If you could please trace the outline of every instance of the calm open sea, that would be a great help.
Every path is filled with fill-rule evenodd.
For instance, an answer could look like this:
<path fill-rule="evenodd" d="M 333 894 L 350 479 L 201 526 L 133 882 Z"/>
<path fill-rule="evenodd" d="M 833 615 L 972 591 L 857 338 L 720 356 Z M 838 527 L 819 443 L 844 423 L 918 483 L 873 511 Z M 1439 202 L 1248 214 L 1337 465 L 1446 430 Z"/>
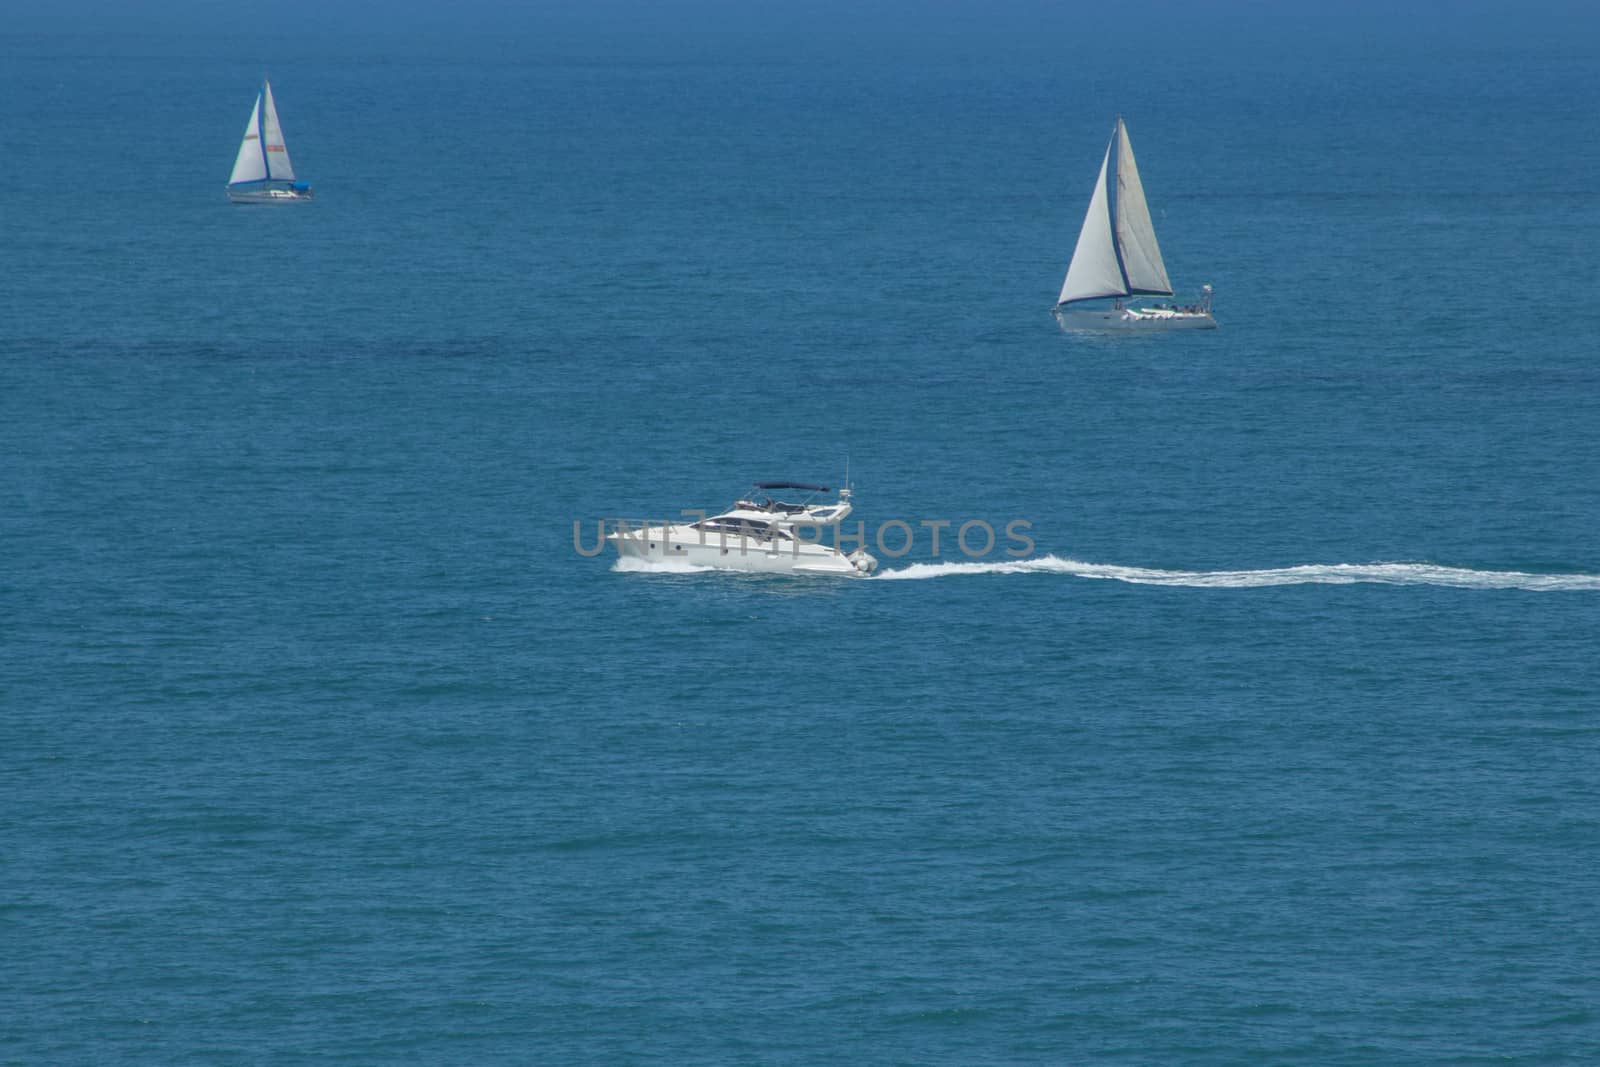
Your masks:
<path fill-rule="evenodd" d="M 1572 1063 L 1600 1061 L 1600 309 L 1600 28 L 1589 14 L 1531 18 L 1478 5 L 1457 19 L 1159 11 L 1147 21 L 1046 8 L 694 8 L 521 16 L 483 4 L 476 20 L 313 18 L 260 35 L 218 21 L 13 24 L 0 43 L 0 1062 L 8 1064 L 551 1064 Z M 758 477 L 838 483 L 847 465 L 867 532 L 899 519 L 918 535 L 869 582 L 633 571 L 574 551 L 573 522 L 727 505 Z M 1116 115 L 1126 118 L 1170 274 L 1185 296 L 1213 283 L 1219 331 L 1110 339 L 1063 333 L 1049 315 Z M 293 160 L 318 199 L 296 209 L 231 208 L 222 190 L 261 76 L 271 76 Z M 966 520 L 1031 523 L 1026 557 L 952 553 L 949 534 Z M 952 522 L 935 558 L 924 522 Z"/>

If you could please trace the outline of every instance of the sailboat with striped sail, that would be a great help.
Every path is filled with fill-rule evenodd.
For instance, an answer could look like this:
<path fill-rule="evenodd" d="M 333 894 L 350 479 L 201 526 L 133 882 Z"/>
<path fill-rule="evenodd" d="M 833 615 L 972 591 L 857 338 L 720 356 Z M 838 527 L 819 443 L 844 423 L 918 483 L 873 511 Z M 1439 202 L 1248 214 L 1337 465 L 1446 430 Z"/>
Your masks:
<path fill-rule="evenodd" d="M 285 142 L 270 83 L 265 81 L 250 116 L 227 187 L 228 198 L 235 204 L 284 203 L 307 201 L 313 198 L 309 184 L 297 181 Z"/>
<path fill-rule="evenodd" d="M 1055 310 L 1063 326 L 1075 328 L 1156 330 L 1217 327 L 1210 308 L 1211 286 L 1206 285 L 1199 303 L 1124 305 L 1126 299 L 1173 295 L 1124 121 L 1118 116 Z M 1112 300 L 1110 308 L 1085 302 Z"/>

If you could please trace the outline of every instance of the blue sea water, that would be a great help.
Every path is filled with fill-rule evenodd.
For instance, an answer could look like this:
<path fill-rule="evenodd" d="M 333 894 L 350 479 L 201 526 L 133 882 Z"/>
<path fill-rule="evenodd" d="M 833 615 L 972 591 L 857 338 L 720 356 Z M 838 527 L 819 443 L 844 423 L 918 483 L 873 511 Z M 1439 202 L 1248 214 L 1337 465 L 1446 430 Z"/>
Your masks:
<path fill-rule="evenodd" d="M 416 9 L 377 24 L 305 11 L 264 37 L 219 15 L 15 22 L 0 37 L 0 762 L 0 1063 L 1579 1063 L 1600 1060 L 1600 361 L 1600 32 L 1583 10 L 1307 13 L 1161 8 L 1148 20 L 1053 8 L 673 8 L 523 14 L 485 4 L 457 23 Z M 918 537 L 872 581 L 626 571 L 574 551 L 573 523 L 726 505 L 757 477 L 837 481 L 848 470 L 868 532 L 899 519 Z M 1064 334 L 1049 315 L 1115 115 L 1126 117 L 1168 266 L 1181 291 L 1216 285 L 1219 331 L 1147 338 Z M 261 75 L 272 77 L 293 159 L 318 199 L 293 210 L 230 208 L 221 189 Z M 1031 523 L 1026 558 L 952 554 L 948 538 L 963 521 Z M 923 522 L 952 522 L 935 558 Z"/>

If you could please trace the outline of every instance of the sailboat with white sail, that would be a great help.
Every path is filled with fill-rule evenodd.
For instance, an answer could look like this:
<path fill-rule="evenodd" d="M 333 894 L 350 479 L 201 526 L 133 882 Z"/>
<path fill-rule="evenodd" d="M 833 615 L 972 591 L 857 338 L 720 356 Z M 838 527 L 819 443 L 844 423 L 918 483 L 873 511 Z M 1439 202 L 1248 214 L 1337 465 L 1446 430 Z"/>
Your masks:
<path fill-rule="evenodd" d="M 309 184 L 297 181 L 285 142 L 270 83 L 265 80 L 251 113 L 227 187 L 228 198 L 235 204 L 288 203 L 307 201 L 313 198 Z"/>
<path fill-rule="evenodd" d="M 1117 329 L 1158 330 L 1217 327 L 1211 312 L 1211 285 L 1204 286 L 1201 300 L 1183 306 L 1177 303 L 1126 305 L 1123 301 L 1133 298 L 1173 296 L 1124 121 L 1118 116 L 1054 312 L 1064 327 L 1080 329 Z M 1110 307 L 1083 304 L 1112 299 Z"/>

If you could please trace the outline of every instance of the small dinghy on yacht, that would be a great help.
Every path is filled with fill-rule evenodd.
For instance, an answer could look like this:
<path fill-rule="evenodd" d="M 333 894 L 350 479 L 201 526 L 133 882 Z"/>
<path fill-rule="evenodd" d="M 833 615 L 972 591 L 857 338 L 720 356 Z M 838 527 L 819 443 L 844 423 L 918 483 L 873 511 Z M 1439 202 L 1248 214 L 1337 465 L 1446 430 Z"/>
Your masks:
<path fill-rule="evenodd" d="M 865 577 L 877 568 L 877 559 L 859 547 L 847 553 L 840 546 L 839 524 L 852 510 L 851 489 L 841 488 L 835 501 L 813 502 L 814 494 L 834 491 L 828 486 L 786 481 L 757 482 L 751 498 L 737 500 L 731 509 L 690 522 L 666 523 L 660 521 L 608 519 L 606 541 L 613 545 L 621 557 L 730 570 Z M 786 490 L 804 491 L 812 494 L 796 504 L 775 499 L 769 493 Z"/>

